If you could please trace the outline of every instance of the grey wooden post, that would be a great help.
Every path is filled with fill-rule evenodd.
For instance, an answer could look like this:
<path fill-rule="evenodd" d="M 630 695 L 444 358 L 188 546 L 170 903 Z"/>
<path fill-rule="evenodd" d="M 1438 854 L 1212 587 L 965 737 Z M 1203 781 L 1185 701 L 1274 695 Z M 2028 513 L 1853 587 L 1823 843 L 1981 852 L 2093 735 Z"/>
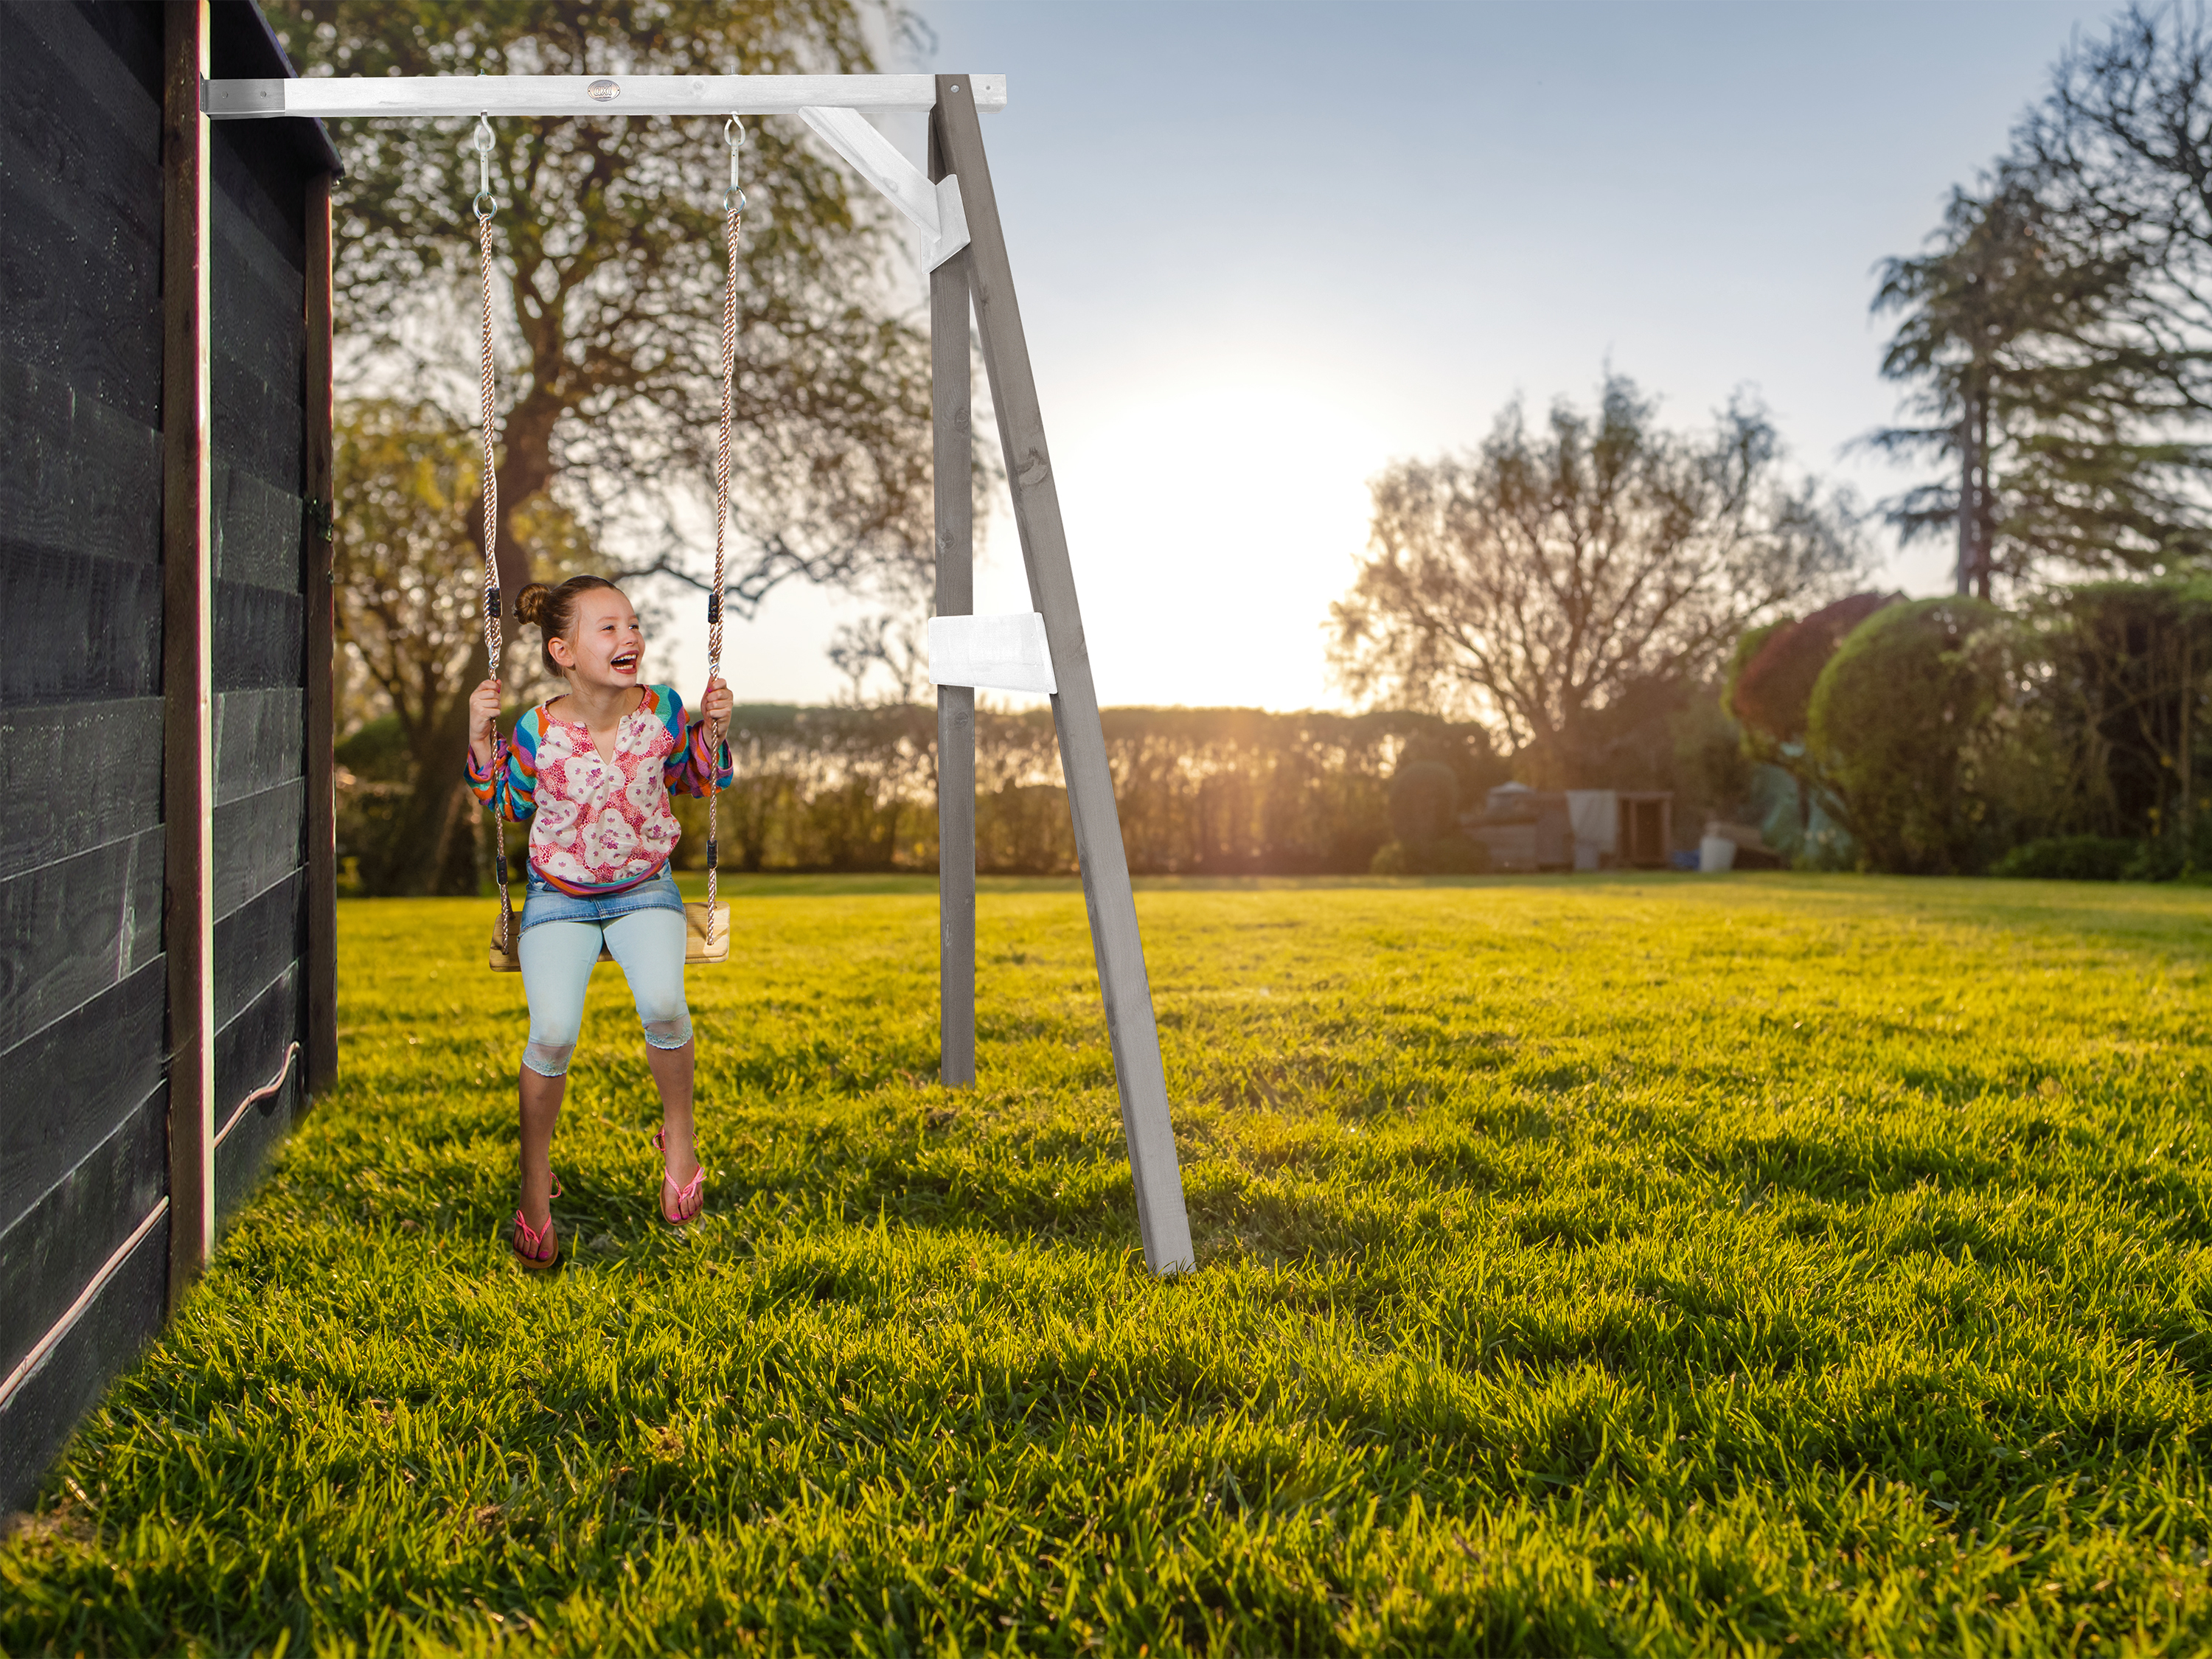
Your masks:
<path fill-rule="evenodd" d="M 963 253 L 1033 604 L 1042 617 L 1058 690 L 1052 703 L 1111 1045 L 1146 1263 L 1158 1275 L 1189 1271 L 1194 1265 L 1157 1031 L 1103 732 L 1054 481 L 969 76 L 939 75 L 933 126 L 945 162 L 957 177 L 972 242 Z"/>
<path fill-rule="evenodd" d="M 975 1082 L 975 691 L 970 687 L 938 687 L 937 769 L 940 919 L 940 1079 L 946 1086 L 970 1086 Z M 932 392 L 935 535 L 935 611 L 940 616 L 968 614 L 973 611 L 973 512 L 969 311 L 966 262 L 955 258 L 931 274 Z M 928 166 L 933 182 L 945 175 L 938 134 L 932 122 Z"/>

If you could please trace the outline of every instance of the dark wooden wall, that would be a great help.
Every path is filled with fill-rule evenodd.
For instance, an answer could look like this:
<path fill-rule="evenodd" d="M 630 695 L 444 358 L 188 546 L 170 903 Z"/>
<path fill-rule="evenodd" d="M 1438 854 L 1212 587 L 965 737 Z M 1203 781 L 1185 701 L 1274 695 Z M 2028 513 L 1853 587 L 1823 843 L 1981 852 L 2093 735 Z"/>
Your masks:
<path fill-rule="evenodd" d="M 213 651 L 214 698 L 216 1212 L 219 1225 L 234 1210 L 298 1107 L 301 1065 L 286 1063 L 291 1044 L 303 1042 L 306 814 L 302 571 L 305 534 L 303 385 L 307 170 L 285 129 L 269 122 L 225 122 L 212 126 L 211 271 L 214 571 Z M 280 1091 L 231 1122 L 237 1103 L 282 1074 Z"/>
<path fill-rule="evenodd" d="M 22 1502 L 89 1401 L 160 1327 L 168 1291 L 167 1224 L 155 1220 L 85 1303 L 91 1281 L 161 1206 L 167 1188 L 166 970 L 163 958 L 161 96 L 163 17 L 159 3 L 0 4 L 0 52 L 9 94 L 0 107 L 0 599 L 12 641 L 0 658 L 0 1379 L 6 1379 L 83 1302 L 72 1323 L 0 1401 L 0 1510 Z M 307 786 L 311 707 L 305 693 L 306 576 L 328 598 L 304 513 L 307 204 L 310 182 L 326 167 L 293 123 L 230 123 L 212 129 L 216 1125 L 280 1073 L 283 1085 L 236 1119 L 216 1150 L 217 1216 L 233 1213 L 303 1102 L 294 1043 L 305 1043 Z M 215 8 L 215 74 L 285 73 L 250 6 Z"/>

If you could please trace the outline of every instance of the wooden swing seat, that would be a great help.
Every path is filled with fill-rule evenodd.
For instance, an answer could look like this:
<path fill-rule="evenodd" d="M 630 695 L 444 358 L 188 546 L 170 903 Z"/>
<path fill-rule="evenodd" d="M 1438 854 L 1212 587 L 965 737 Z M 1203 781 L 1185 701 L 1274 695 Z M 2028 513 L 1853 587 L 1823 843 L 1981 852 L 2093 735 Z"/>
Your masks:
<path fill-rule="evenodd" d="M 708 938 L 708 906 L 703 902 L 686 902 L 684 907 L 687 930 L 685 960 L 687 965 L 720 963 L 727 962 L 730 941 L 730 907 L 726 902 L 715 904 L 712 944 Z M 489 968 L 495 972 L 520 972 L 518 917 L 508 927 L 508 945 L 503 949 L 498 931 L 495 927 L 489 944 Z M 615 960 L 604 946 L 598 960 L 605 962 Z"/>

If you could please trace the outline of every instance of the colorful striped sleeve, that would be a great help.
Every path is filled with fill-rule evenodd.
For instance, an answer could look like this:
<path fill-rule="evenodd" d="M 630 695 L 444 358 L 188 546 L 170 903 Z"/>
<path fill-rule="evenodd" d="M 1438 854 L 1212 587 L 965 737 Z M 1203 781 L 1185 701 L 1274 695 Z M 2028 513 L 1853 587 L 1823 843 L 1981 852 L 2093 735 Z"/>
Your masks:
<path fill-rule="evenodd" d="M 534 761 L 540 732 L 538 710 L 534 708 L 523 714 L 507 742 L 507 765 L 495 780 L 489 769 L 478 769 L 472 746 L 468 752 L 467 775 L 471 790 L 479 805 L 495 807 L 509 822 L 525 823 L 534 814 L 537 767 Z"/>
<path fill-rule="evenodd" d="M 714 787 L 726 790 L 733 781 L 733 768 L 726 741 L 720 745 L 718 757 L 708 756 L 705 720 L 701 718 L 687 718 L 680 696 L 671 687 L 654 687 L 661 717 L 676 744 L 665 762 L 664 780 L 667 790 L 701 798 L 707 793 L 710 767 L 716 769 Z"/>

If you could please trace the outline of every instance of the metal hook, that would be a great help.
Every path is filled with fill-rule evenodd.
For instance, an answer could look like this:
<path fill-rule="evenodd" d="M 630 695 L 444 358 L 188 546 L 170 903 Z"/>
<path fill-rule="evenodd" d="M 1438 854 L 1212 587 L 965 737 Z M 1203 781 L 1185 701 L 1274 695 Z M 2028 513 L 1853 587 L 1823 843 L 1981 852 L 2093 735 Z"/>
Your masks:
<path fill-rule="evenodd" d="M 726 123 L 725 139 L 729 149 L 730 167 L 728 188 L 722 198 L 722 206 L 726 216 L 732 211 L 742 214 L 746 205 L 746 198 L 740 185 L 739 155 L 746 138 L 745 129 L 741 120 L 732 114 Z"/>
<path fill-rule="evenodd" d="M 495 138 L 487 112 L 481 112 L 474 141 L 479 165 L 479 190 L 472 205 L 479 220 L 488 220 L 496 208 L 496 198 L 492 196 L 490 163 Z"/>

